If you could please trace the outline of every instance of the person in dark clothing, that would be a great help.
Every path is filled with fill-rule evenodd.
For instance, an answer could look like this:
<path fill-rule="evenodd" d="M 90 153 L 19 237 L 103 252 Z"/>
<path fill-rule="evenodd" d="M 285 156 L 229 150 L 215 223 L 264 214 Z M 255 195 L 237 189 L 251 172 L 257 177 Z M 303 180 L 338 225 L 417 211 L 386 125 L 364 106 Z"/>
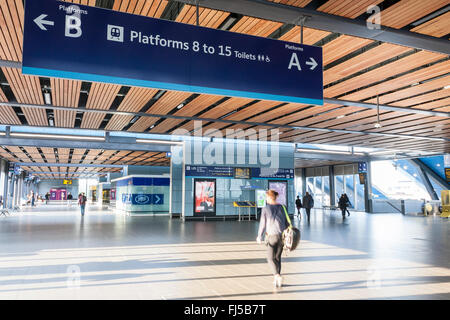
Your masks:
<path fill-rule="evenodd" d="M 80 193 L 78 199 L 78 204 L 80 205 L 81 213 L 82 217 L 84 217 L 86 203 L 87 201 L 86 195 L 85 197 L 84 193 Z"/>
<path fill-rule="evenodd" d="M 299 218 L 301 218 L 301 214 L 300 210 L 302 206 L 302 203 L 299 196 L 297 196 L 297 198 L 295 202 L 297 210 L 297 211 Z"/>
<path fill-rule="evenodd" d="M 308 219 L 309 222 L 310 220 L 310 216 L 311 208 L 315 207 L 314 206 L 314 201 L 311 195 L 307 192 L 306 192 L 302 202 L 306 212 Z"/>
<path fill-rule="evenodd" d="M 35 203 L 35 196 L 34 191 L 31 191 L 30 197 L 30 201 L 31 207 L 34 207 Z"/>
<path fill-rule="evenodd" d="M 350 211 L 349 213 L 348 207 L 352 206 L 351 205 L 350 201 L 346 193 L 343 194 L 346 201 L 346 210 L 348 214 L 349 217 L 350 215 Z"/>
<path fill-rule="evenodd" d="M 338 204 L 338 205 L 341 210 L 343 218 L 344 220 L 345 218 L 345 213 L 347 210 L 348 212 L 347 207 L 348 202 L 344 194 L 343 193 L 339 199 Z"/>
<path fill-rule="evenodd" d="M 70 193 L 68 193 L 67 198 L 67 200 L 72 200 L 73 198 L 72 194 Z"/>
<path fill-rule="evenodd" d="M 289 226 L 283 206 L 277 203 L 278 192 L 269 189 L 266 193 L 267 201 L 267 205 L 262 210 L 261 218 L 258 233 L 257 242 L 261 244 L 263 235 L 264 233 L 267 246 L 267 260 L 272 270 L 274 277 L 274 284 L 277 288 L 282 286 L 281 268 L 281 257 L 283 250 L 282 234 L 285 229 L 289 227 Z"/>

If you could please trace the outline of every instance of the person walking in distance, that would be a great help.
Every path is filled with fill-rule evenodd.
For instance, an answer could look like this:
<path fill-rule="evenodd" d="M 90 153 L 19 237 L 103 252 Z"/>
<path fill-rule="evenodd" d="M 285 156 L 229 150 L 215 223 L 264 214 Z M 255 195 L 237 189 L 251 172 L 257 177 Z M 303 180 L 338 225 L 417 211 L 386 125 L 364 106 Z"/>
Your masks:
<path fill-rule="evenodd" d="M 31 191 L 31 195 L 30 199 L 31 207 L 34 207 L 35 203 L 35 196 L 34 191 Z"/>
<path fill-rule="evenodd" d="M 341 210 L 343 219 L 345 219 L 345 214 L 347 210 L 347 203 L 348 203 L 347 199 L 343 193 L 339 199 L 338 204 L 338 205 Z"/>
<path fill-rule="evenodd" d="M 297 198 L 295 202 L 297 210 L 297 215 L 298 213 L 299 218 L 301 218 L 301 212 L 300 210 L 302 206 L 302 203 L 299 196 L 297 196 Z"/>
<path fill-rule="evenodd" d="M 350 211 L 349 213 L 348 207 L 352 206 L 351 205 L 350 201 L 346 193 L 343 194 L 346 202 L 346 210 L 348 214 L 349 217 L 350 215 Z"/>
<path fill-rule="evenodd" d="M 86 195 L 85 197 L 84 193 L 80 193 L 79 197 L 78 198 L 78 203 L 80 206 L 81 211 L 81 215 L 84 216 L 86 203 L 87 202 Z"/>
<path fill-rule="evenodd" d="M 305 209 L 307 215 L 308 221 L 309 223 L 310 219 L 310 216 L 311 208 L 315 207 L 314 206 L 314 201 L 312 197 L 309 193 L 310 192 L 306 192 L 304 197 L 303 198 L 303 206 Z"/>
<path fill-rule="evenodd" d="M 283 206 L 277 203 L 278 193 L 273 190 L 269 190 L 266 192 L 267 204 L 262 210 L 258 234 L 256 241 L 261 244 L 263 235 L 265 233 L 265 240 L 267 247 L 267 261 L 272 270 L 274 277 L 274 284 L 277 288 L 282 286 L 281 268 L 281 259 L 283 248 L 282 233 L 289 226 Z"/>

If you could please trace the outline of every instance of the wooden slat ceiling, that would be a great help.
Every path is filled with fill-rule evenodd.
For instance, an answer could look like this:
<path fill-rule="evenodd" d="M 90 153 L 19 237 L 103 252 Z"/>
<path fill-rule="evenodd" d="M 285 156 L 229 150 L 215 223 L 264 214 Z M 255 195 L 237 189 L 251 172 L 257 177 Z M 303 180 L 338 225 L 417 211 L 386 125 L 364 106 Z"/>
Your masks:
<path fill-rule="evenodd" d="M 279 3 L 281 4 L 293 6 L 300 7 L 304 7 L 309 4 L 312 0 L 268 0 L 275 3 Z"/>
<path fill-rule="evenodd" d="M 80 97 L 81 81 L 77 81 L 64 79 L 51 78 L 50 80 L 52 91 L 51 89 L 52 103 L 57 106 L 74 107 L 78 107 L 79 97 Z M 57 127 L 61 127 L 74 128 L 76 112 L 72 111 L 55 110 L 55 121 L 54 125 Z"/>
<path fill-rule="evenodd" d="M 434 137 L 450 137 L 447 118 L 381 110 L 380 115 L 383 127 L 375 130 L 376 110 L 332 104 L 313 106 L 208 95 L 204 94 L 195 96 L 190 93 L 133 87 L 125 88 L 119 85 L 99 83 L 85 83 L 88 93 L 85 108 L 108 110 L 114 105 L 120 111 L 165 114 L 277 124 L 286 124 L 317 128 L 358 130 L 369 132 L 398 133 Z M 324 97 L 375 103 L 377 94 L 381 103 L 400 107 L 448 112 L 450 108 L 449 83 L 450 60 L 448 56 L 386 43 L 313 29 L 306 26 L 303 33 L 304 44 L 323 46 L 324 78 Z M 316 1 L 306 0 L 272 0 L 281 4 L 312 9 L 353 19 L 361 17 L 370 5 L 379 5 L 382 9 L 381 24 L 394 28 L 406 28 L 411 31 L 438 37 L 447 36 L 449 28 L 449 13 L 444 13 L 413 27 L 412 23 L 444 7 L 449 1 L 400 0 L 396 1 L 368 0 L 357 1 L 343 0 Z M 194 121 L 118 115 L 107 117 L 103 114 L 84 112 L 79 128 L 114 130 L 127 130 L 133 132 L 169 133 L 177 129 L 194 130 Z M 295 142 L 314 142 L 368 146 L 378 146 L 385 139 L 387 145 L 394 146 L 402 145 L 423 150 L 434 148 L 438 151 L 448 150 L 448 144 L 417 141 L 406 143 L 403 138 L 387 138 L 358 134 L 330 133 L 308 130 L 282 130 L 280 140 Z M 23 0 L 6 0 L 0 2 L 0 60 L 21 61 L 23 29 Z M 43 81 L 37 77 L 21 75 L 20 70 L 2 67 L 2 72 L 9 87 L 0 86 L 0 101 L 6 102 L 12 94 L 17 102 L 44 104 L 42 85 Z M 300 27 L 284 25 L 277 22 L 237 15 L 237 20 L 229 26 L 228 31 L 273 38 L 296 43 L 300 43 Z M 158 163 L 156 158 L 131 153 L 76 150 L 58 150 L 59 161 L 67 159 L 73 163 L 101 162 L 109 164 L 124 161 L 131 163 Z M 64 107 L 79 107 L 83 82 L 51 78 L 50 83 L 52 104 Z M 112 10 L 159 18 L 169 7 L 170 2 L 157 0 L 117 0 L 109 2 Z M 1 106 L 0 123 L 7 124 L 49 125 L 45 110 Z M 229 12 L 199 8 L 199 24 L 204 27 L 219 28 L 230 16 Z M 196 25 L 195 5 L 181 5 L 171 20 Z M 247 124 L 231 125 L 218 122 L 204 123 L 203 131 L 209 130 L 210 135 L 217 129 L 224 135 L 227 129 L 260 129 L 269 127 L 255 127 Z M 57 162 L 53 148 L 31 149 L 27 147 L 26 152 L 37 162 Z M 55 127 L 75 127 L 75 111 L 54 111 Z M 103 4 L 93 0 L 69 1 L 94 6 Z M 122 100 L 117 100 L 120 92 L 127 92 Z M 15 149 L 20 157 L 27 156 L 20 150 Z M 180 103 L 186 103 L 181 109 L 176 109 Z"/>
<path fill-rule="evenodd" d="M 205 27 L 217 29 L 225 20 L 231 13 L 221 11 L 204 8 L 199 8 L 199 25 Z M 180 12 L 175 20 L 177 22 L 195 25 L 197 22 L 196 7 L 191 5 L 185 5 Z"/>
<path fill-rule="evenodd" d="M 401 0 L 381 12 L 381 23 L 382 25 L 397 29 L 402 28 L 423 17 L 449 4 L 447 0 L 435 0 L 431 1 L 415 0 Z"/>
<path fill-rule="evenodd" d="M 132 165 L 169 166 L 170 161 L 164 152 L 122 151 L 115 150 L 81 149 L 59 148 L 47 148 L 7 146 L 2 146 L 0 149 L 0 156 L 12 162 L 33 162 L 37 164 L 53 163 L 68 164 L 94 164 L 99 165 L 103 164 Z M 48 165 L 50 166 L 30 166 L 31 171 L 40 172 L 50 172 L 60 173 L 73 172 L 73 173 L 86 171 L 99 172 L 100 170 L 115 171 L 120 171 L 120 168 L 82 167 L 59 167 Z"/>
<path fill-rule="evenodd" d="M 0 117 L 0 121 L 1 123 L 10 124 L 21 124 L 21 122 L 18 117 L 16 113 L 14 111 L 12 107 L 8 106 L 2 106 L 1 108 Z M 8 100 L 4 93 L 2 89 L 0 87 L 0 102 L 8 102 Z"/>
<path fill-rule="evenodd" d="M 450 29 L 450 10 L 444 14 L 428 21 L 418 26 L 411 29 L 410 31 L 412 31 L 423 34 L 436 37 L 442 37 L 448 34 Z"/>
<path fill-rule="evenodd" d="M 159 18 L 162 14 L 168 3 L 168 1 L 164 0 L 115 0 L 114 4 L 112 9 L 116 11 L 126 12 L 145 16 Z"/>
<path fill-rule="evenodd" d="M 139 112 L 145 105 L 158 91 L 157 89 L 152 89 L 132 87 L 128 93 L 117 109 L 118 111 L 135 112 Z M 108 123 L 105 129 L 108 130 L 116 130 L 121 131 L 133 118 L 133 116 L 119 115 L 114 115 Z"/>
<path fill-rule="evenodd" d="M 335 15 L 337 15 L 349 18 L 355 18 L 366 12 L 367 8 L 373 5 L 377 5 L 384 0 L 361 0 L 357 1 L 351 0 L 329 0 L 316 10 L 319 11 Z"/>
<path fill-rule="evenodd" d="M 191 96 L 191 93 L 171 91 L 166 93 L 155 103 L 147 111 L 147 113 L 158 114 L 167 114 L 173 109 L 180 104 L 190 96 Z M 142 117 L 134 123 L 130 128 L 129 131 L 133 131 L 142 132 L 148 129 L 153 124 L 158 120 L 158 118 L 146 117 Z"/>

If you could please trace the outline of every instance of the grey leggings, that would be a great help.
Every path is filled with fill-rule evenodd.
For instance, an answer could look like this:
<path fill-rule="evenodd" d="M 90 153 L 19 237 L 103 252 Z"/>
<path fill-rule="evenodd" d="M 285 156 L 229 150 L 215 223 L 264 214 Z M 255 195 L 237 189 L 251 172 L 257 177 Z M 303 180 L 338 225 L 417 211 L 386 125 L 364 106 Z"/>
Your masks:
<path fill-rule="evenodd" d="M 283 249 L 283 245 L 281 235 L 270 235 L 269 237 L 268 235 L 267 256 L 267 260 L 271 268 L 274 275 L 280 274 L 281 272 L 281 258 Z"/>

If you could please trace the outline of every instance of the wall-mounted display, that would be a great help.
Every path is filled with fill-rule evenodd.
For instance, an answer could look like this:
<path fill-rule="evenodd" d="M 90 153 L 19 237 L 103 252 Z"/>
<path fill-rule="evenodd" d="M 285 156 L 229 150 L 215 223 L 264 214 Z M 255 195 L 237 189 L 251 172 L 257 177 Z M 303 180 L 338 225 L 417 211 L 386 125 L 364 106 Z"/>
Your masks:
<path fill-rule="evenodd" d="M 185 176 L 188 177 L 221 178 L 250 179 L 283 179 L 287 180 L 294 179 L 294 169 L 288 168 L 268 168 L 246 167 L 215 166 L 208 166 L 186 165 L 185 168 Z"/>
<path fill-rule="evenodd" d="M 286 206 L 287 208 L 287 182 L 285 181 L 269 181 L 269 189 L 273 190 L 277 192 L 278 192 L 278 196 L 277 201 L 278 203 Z"/>
<path fill-rule="evenodd" d="M 213 179 L 194 179 L 194 215 L 214 215 L 216 210 L 215 211 L 216 203 L 216 181 Z"/>
<path fill-rule="evenodd" d="M 234 170 L 234 178 L 237 179 L 250 179 L 251 177 L 251 173 L 250 168 L 243 168 L 235 167 Z"/>
<path fill-rule="evenodd" d="M 256 190 L 256 196 L 255 194 L 256 200 L 257 208 L 262 208 L 266 206 L 266 191 L 264 190 Z"/>
<path fill-rule="evenodd" d="M 366 184 L 365 183 L 366 174 L 364 173 L 359 173 L 359 178 L 361 186 L 362 185 Z"/>

